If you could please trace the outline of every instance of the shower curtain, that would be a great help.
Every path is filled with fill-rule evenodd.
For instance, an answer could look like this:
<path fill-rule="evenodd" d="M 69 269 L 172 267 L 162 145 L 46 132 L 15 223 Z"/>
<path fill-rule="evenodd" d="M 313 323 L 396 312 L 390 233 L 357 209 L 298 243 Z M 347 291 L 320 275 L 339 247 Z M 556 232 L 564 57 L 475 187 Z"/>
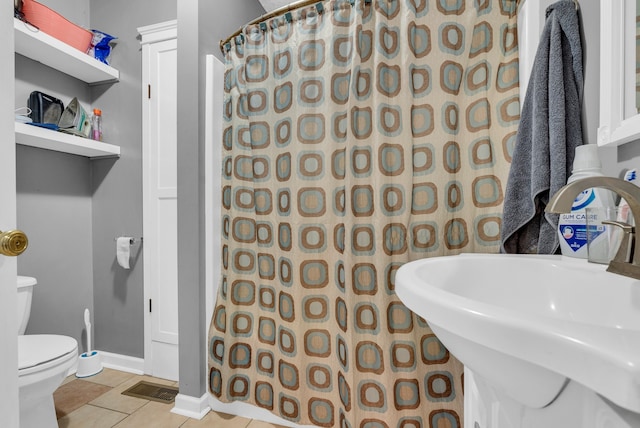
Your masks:
<path fill-rule="evenodd" d="M 326 427 L 462 427 L 462 367 L 437 340 L 425 321 L 408 310 L 394 294 L 395 272 L 405 261 L 467 252 L 498 252 L 503 194 L 519 117 L 518 56 L 515 0 L 331 0 L 300 8 L 246 28 L 224 47 L 226 57 L 222 187 L 222 278 L 209 334 L 209 391 L 223 402 L 241 401 L 263 408 L 291 422 Z"/>

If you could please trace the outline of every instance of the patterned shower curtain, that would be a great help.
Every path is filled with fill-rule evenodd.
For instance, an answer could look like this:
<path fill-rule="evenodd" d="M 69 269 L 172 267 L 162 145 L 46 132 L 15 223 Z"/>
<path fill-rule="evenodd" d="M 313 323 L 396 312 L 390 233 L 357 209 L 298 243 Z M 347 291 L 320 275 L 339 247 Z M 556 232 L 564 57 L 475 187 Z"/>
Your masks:
<path fill-rule="evenodd" d="M 439 342 L 424 320 L 411 313 L 393 292 L 396 269 L 409 260 L 467 252 L 498 252 L 502 202 L 519 117 L 518 54 L 515 0 L 329 0 L 296 10 L 248 27 L 225 48 L 226 60 L 223 147 L 223 274 L 209 334 L 209 391 L 223 402 L 242 401 L 270 411 L 288 421 L 325 427 L 462 427 L 462 367 Z"/>

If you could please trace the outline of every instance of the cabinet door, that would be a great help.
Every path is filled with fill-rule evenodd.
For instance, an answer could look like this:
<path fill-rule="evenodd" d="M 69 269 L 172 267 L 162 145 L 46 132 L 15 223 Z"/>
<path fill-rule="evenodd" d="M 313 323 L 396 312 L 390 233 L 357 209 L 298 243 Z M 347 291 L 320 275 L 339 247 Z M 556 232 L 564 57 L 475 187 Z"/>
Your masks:
<path fill-rule="evenodd" d="M 15 139 L 14 132 L 14 108 L 13 101 L 15 72 L 14 67 L 14 48 L 13 17 L 10 13 L 10 8 L 5 6 L 0 9 L 0 57 L 0 80 L 2 84 L 4 96 L 0 96 L 0 158 L 2 162 L 0 169 L 0 230 L 13 229 L 17 226 L 16 209 Z M 19 412 L 18 392 L 17 321 L 16 305 L 17 299 L 17 267 L 15 257 L 0 256 L 0 344 L 0 403 L 0 414 L 2 418 L 2 425 L 10 427 L 18 426 Z"/>
<path fill-rule="evenodd" d="M 145 244 L 144 261 L 145 293 L 148 299 L 148 311 L 145 320 L 145 372 L 158 377 L 174 380 L 178 380 L 178 294 L 177 255 L 177 52 L 177 40 L 171 39 L 143 45 L 143 77 L 147 77 L 143 103 L 143 127 L 144 233 Z"/>

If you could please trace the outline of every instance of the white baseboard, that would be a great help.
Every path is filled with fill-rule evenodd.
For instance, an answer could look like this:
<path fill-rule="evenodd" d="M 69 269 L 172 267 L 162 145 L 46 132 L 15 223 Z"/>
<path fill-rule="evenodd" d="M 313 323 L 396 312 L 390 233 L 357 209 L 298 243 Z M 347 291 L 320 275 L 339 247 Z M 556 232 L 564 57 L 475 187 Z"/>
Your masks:
<path fill-rule="evenodd" d="M 144 360 L 145 359 L 102 351 L 98 351 L 102 358 L 102 363 L 104 367 L 140 375 L 144 374 Z"/>
<path fill-rule="evenodd" d="M 176 396 L 174 406 L 171 410 L 171 412 L 177 414 L 200 420 L 211 410 L 208 404 L 208 393 L 205 393 L 201 398 L 188 396 L 183 394 L 179 394 Z"/>

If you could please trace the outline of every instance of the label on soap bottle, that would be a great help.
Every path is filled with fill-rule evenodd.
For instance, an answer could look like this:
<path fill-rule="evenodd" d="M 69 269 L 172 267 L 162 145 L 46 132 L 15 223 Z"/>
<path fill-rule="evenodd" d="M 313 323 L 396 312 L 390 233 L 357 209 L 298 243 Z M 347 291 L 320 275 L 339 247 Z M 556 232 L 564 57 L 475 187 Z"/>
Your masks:
<path fill-rule="evenodd" d="M 559 229 L 560 235 L 566 244 L 565 248 L 568 248 L 575 253 L 584 248 L 586 250 L 588 239 L 585 208 L 593 204 L 596 200 L 596 193 L 593 188 L 589 188 L 580 193 L 573 202 L 571 213 L 561 214 L 559 220 Z M 592 240 L 602 233 L 604 229 L 598 230 L 598 226 L 592 225 L 589 230 Z"/>
<path fill-rule="evenodd" d="M 576 252 L 587 245 L 588 239 L 588 231 L 591 235 L 591 239 L 593 240 L 603 233 L 604 228 L 596 225 L 590 225 L 588 230 L 586 222 L 586 215 L 584 210 L 582 210 L 566 214 L 562 214 L 560 218 L 560 224 L 559 229 L 562 237 L 572 251 Z"/>

